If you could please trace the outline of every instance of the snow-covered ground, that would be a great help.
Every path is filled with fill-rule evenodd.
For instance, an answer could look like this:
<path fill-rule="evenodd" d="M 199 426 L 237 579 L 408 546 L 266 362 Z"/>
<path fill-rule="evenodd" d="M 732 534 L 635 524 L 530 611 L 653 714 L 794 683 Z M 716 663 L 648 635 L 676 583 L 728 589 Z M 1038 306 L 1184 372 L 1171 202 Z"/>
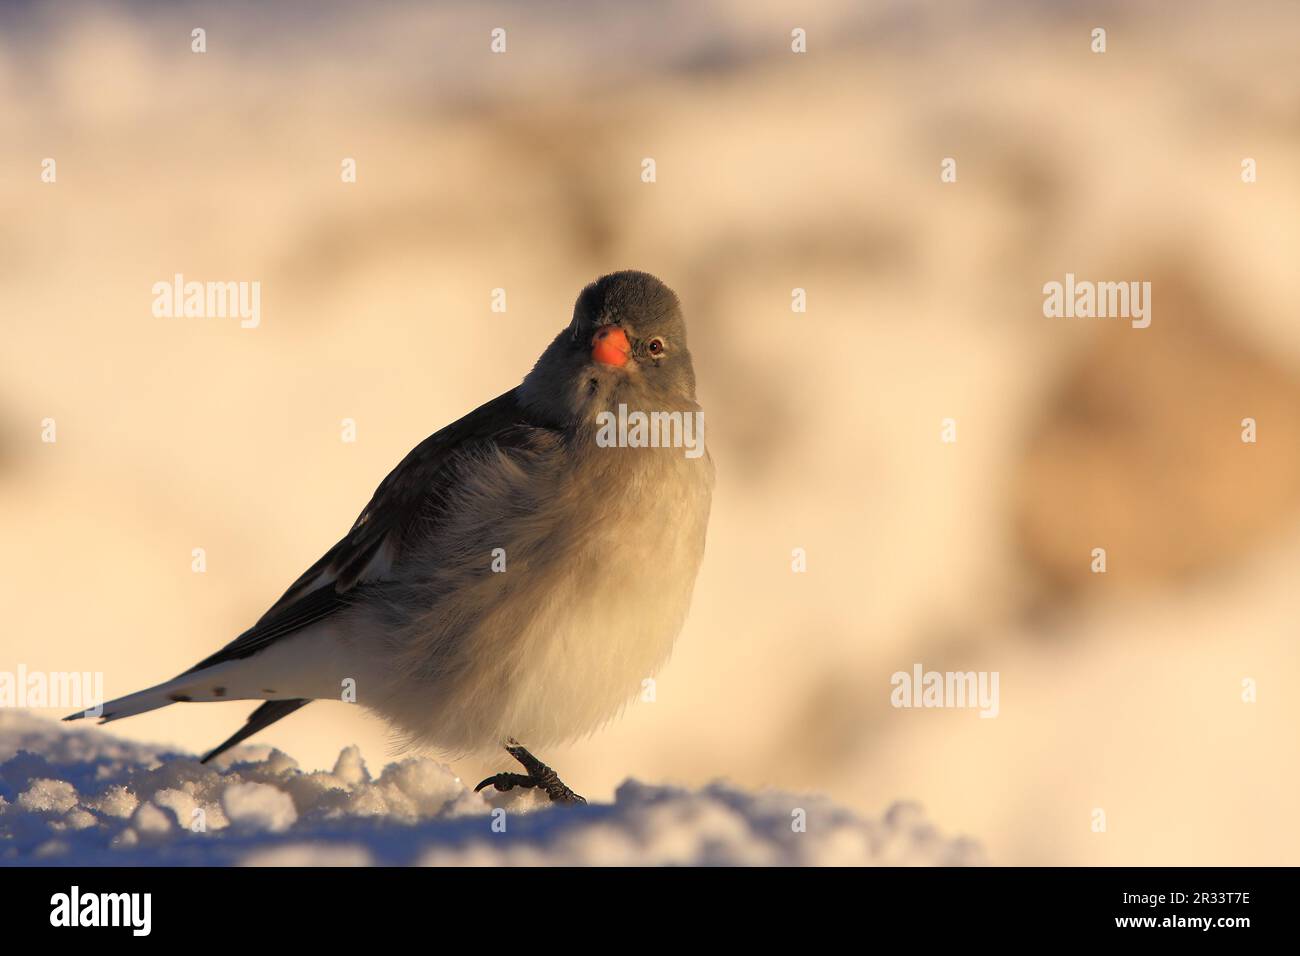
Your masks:
<path fill-rule="evenodd" d="M 244 746 L 203 767 L 194 756 L 127 741 L 97 729 L 70 726 L 20 711 L 0 711 L 0 861 L 6 864 L 169 865 L 640 865 L 959 865 L 985 862 L 976 842 L 941 835 L 913 804 L 897 803 L 879 820 L 865 819 L 819 796 L 747 792 L 719 783 L 694 791 L 626 781 L 611 804 L 553 808 L 533 792 L 475 794 L 447 765 L 425 757 L 405 757 L 373 776 L 354 747 L 342 750 L 332 772 L 302 772 L 292 757 L 266 746 Z"/>

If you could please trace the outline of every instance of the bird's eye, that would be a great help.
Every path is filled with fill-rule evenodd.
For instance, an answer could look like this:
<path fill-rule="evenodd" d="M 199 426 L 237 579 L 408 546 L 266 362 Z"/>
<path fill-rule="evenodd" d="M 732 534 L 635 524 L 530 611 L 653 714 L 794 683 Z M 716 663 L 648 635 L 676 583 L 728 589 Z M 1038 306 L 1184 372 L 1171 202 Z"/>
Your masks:
<path fill-rule="evenodd" d="M 650 340 L 647 345 L 647 350 L 651 356 L 659 357 L 665 352 L 665 344 L 661 338 L 656 337 Z"/>

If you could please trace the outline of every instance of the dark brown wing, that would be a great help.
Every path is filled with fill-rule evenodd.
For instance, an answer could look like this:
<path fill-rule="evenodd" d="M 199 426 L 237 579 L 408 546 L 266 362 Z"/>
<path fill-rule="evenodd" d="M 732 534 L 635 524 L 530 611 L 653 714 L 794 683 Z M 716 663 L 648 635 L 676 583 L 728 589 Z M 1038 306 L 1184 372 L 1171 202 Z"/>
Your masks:
<path fill-rule="evenodd" d="M 220 650 L 189 669 L 190 673 L 225 661 L 249 657 L 274 642 L 349 605 L 349 592 L 370 582 L 382 580 L 386 569 L 400 556 L 418 519 L 444 498 L 454 474 L 451 454 L 478 445 L 512 446 L 525 444 L 528 434 L 541 425 L 530 420 L 512 389 L 420 442 L 381 483 L 346 535 L 301 576 L 254 626 Z"/>
<path fill-rule="evenodd" d="M 372 579 L 367 570 L 379 559 L 395 559 L 402 551 L 406 536 L 430 498 L 440 498 L 444 491 L 449 453 L 477 442 L 515 444 L 517 426 L 532 426 L 512 390 L 483 405 L 456 422 L 431 435 L 414 448 L 381 483 L 344 538 L 306 571 L 268 612 L 269 616 L 325 582 L 332 582 L 336 590 L 344 593 L 360 582 Z"/>
<path fill-rule="evenodd" d="M 201 758 L 200 763 L 207 763 L 261 730 L 296 711 L 311 701 L 304 699 L 291 699 L 287 700 L 269 700 L 257 708 L 250 716 L 243 727 Z"/>

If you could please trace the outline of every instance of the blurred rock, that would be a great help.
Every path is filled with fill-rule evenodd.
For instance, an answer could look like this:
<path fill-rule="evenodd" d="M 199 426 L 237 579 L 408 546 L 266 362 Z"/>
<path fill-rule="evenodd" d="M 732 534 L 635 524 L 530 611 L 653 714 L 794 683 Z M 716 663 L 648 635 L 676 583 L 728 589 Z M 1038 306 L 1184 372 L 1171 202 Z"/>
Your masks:
<path fill-rule="evenodd" d="M 1189 582 L 1201 573 L 1231 565 L 1252 548 L 1275 539 L 1300 507 L 1300 374 L 1253 346 L 1239 331 L 1243 319 L 1224 290 L 1208 291 L 1190 267 L 1162 272 L 1152 279 L 1153 322 L 1147 329 L 1135 329 L 1121 319 L 1059 319 L 1097 327 L 1095 342 L 1070 362 L 1019 463 L 1014 505 L 1024 558 L 1052 589 L 1087 597 Z M 1093 548 L 1106 549 L 1107 573 L 1091 572 Z M 1243 418 L 1257 422 L 1257 443 L 1243 443 Z"/>

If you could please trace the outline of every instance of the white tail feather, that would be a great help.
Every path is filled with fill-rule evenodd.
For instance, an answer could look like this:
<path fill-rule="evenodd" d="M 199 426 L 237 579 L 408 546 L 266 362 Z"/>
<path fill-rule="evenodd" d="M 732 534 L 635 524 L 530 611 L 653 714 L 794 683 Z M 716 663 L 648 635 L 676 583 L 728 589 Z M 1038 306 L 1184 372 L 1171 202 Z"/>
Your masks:
<path fill-rule="evenodd" d="M 340 662 L 340 650 L 328 628 L 317 626 L 308 628 L 249 657 L 223 662 L 202 670 L 183 674 L 161 684 L 109 701 L 101 707 L 70 715 L 67 720 L 98 716 L 106 722 L 147 712 L 179 702 L 209 702 L 234 700 L 339 699 L 342 677 L 356 677 L 356 669 Z"/>

